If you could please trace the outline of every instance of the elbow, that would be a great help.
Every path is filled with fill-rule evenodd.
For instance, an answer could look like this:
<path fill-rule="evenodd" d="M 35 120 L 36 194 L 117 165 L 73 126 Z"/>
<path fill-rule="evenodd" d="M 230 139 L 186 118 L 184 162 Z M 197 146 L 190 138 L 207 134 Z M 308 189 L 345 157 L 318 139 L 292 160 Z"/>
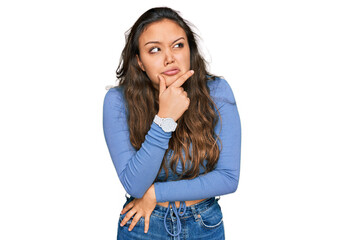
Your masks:
<path fill-rule="evenodd" d="M 236 192 L 236 191 L 238 187 L 238 180 L 237 180 L 233 181 L 233 183 L 231 185 L 231 192 L 229 193 L 232 193 Z"/>
<path fill-rule="evenodd" d="M 142 198 L 147 189 L 144 189 L 136 184 L 130 182 L 123 178 L 119 176 L 119 178 L 123 187 L 128 194 L 135 198 Z"/>
<path fill-rule="evenodd" d="M 145 191 L 142 190 L 138 188 L 133 186 L 133 187 L 129 185 L 122 184 L 124 188 L 127 193 L 135 198 L 142 198 L 145 192 Z"/>
<path fill-rule="evenodd" d="M 138 191 L 130 191 L 126 190 L 127 193 L 135 198 L 139 199 L 143 197 L 144 193 L 142 193 Z"/>
<path fill-rule="evenodd" d="M 224 195 L 233 193 L 237 191 L 239 180 L 239 175 L 237 172 L 231 171 L 225 171 L 225 170 L 219 172 L 221 176 L 220 180 L 220 184 L 217 185 L 219 185 L 218 192 L 216 195 Z"/>
<path fill-rule="evenodd" d="M 236 192 L 236 191 L 238 187 L 239 179 L 237 178 L 230 178 L 227 185 L 228 186 L 227 190 L 228 188 L 228 192 L 225 194 L 230 194 Z"/>

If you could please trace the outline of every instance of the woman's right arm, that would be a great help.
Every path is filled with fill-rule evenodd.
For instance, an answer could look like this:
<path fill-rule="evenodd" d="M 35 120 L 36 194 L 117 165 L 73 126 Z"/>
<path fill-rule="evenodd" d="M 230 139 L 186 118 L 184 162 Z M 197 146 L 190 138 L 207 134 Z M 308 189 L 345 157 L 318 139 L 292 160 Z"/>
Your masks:
<path fill-rule="evenodd" d="M 141 198 L 151 185 L 156 177 L 161 165 L 163 157 L 168 147 L 169 140 L 171 139 L 172 133 L 163 131 L 156 123 L 152 122 L 150 129 L 146 135 L 145 140 L 138 151 L 131 145 L 129 137 L 129 131 L 126 114 L 126 104 L 123 94 L 123 88 L 111 88 L 107 93 L 104 100 L 103 111 L 103 127 L 105 138 L 111 157 L 119 178 L 127 193 L 136 198 Z M 177 121 L 180 116 L 187 110 L 190 100 L 187 96 L 187 94 L 181 86 L 189 77 L 193 75 L 194 71 L 190 70 L 182 75 L 168 87 L 166 87 L 166 80 L 161 76 L 159 76 L 159 117 L 170 117 Z M 143 119 L 138 120 L 143 122 Z"/>
<path fill-rule="evenodd" d="M 132 146 L 129 137 L 129 130 L 127 121 L 125 101 L 123 97 L 122 88 L 111 88 L 105 95 L 103 107 L 103 129 L 105 138 L 109 152 L 119 178 L 127 193 L 136 198 L 141 198 L 151 185 L 156 177 L 162 162 L 163 156 L 168 148 L 168 144 L 171 137 L 171 132 L 164 132 L 158 125 L 153 122 L 150 129 L 146 135 L 141 147 L 138 151 Z"/>

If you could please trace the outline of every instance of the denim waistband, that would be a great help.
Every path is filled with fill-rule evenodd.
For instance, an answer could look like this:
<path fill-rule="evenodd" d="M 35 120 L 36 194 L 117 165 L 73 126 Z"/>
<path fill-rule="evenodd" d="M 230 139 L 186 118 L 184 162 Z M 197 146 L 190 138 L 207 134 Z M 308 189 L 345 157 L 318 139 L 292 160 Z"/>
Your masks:
<path fill-rule="evenodd" d="M 219 198 L 212 197 L 190 206 L 186 206 L 185 201 L 180 201 L 180 204 L 179 208 L 176 208 L 175 202 L 169 202 L 168 208 L 158 205 L 157 204 L 152 213 L 153 216 L 156 217 L 163 218 L 166 231 L 172 236 L 178 236 L 181 232 L 181 223 L 180 219 L 188 218 L 193 216 L 198 221 L 199 214 L 203 212 L 213 205 L 212 204 L 216 203 L 214 202 L 219 200 Z M 176 219 L 177 228 L 177 232 L 173 234 L 168 230 L 166 222 L 168 220 L 172 220 L 171 216 L 173 212 L 174 216 L 173 219 L 177 218 Z M 135 198 L 132 196 L 128 197 L 126 194 L 127 203 L 133 200 Z"/>

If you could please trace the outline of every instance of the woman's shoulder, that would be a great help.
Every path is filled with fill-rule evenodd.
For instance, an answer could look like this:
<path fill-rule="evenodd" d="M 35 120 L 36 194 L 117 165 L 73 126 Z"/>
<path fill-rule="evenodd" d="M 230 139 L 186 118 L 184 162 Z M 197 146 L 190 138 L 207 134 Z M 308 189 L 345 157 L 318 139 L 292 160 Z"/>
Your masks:
<path fill-rule="evenodd" d="M 221 102 L 226 102 L 231 104 L 235 104 L 235 100 L 233 92 L 227 80 L 222 77 L 215 77 L 207 80 L 207 84 L 210 90 L 210 95 L 216 103 Z"/>
<path fill-rule="evenodd" d="M 123 100 L 124 91 L 124 87 L 122 86 L 107 86 L 106 88 L 107 92 L 106 93 L 105 98 L 116 98 L 120 99 L 121 97 Z"/>
<path fill-rule="evenodd" d="M 105 106 L 108 105 L 113 107 L 124 108 L 125 104 L 124 103 L 124 95 L 123 86 L 115 86 L 108 88 L 104 98 L 104 104 Z"/>

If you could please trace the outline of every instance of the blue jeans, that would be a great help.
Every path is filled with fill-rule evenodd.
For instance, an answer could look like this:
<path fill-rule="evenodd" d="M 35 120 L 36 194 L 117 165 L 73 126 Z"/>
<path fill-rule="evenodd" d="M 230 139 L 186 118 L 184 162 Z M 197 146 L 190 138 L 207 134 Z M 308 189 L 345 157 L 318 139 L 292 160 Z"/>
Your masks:
<path fill-rule="evenodd" d="M 168 212 L 166 208 L 157 204 L 151 215 L 148 232 L 144 234 L 144 219 L 142 216 L 135 226 L 132 231 L 127 231 L 133 219 L 133 216 L 122 228 L 120 224 L 126 214 L 121 214 L 119 218 L 117 240 L 141 240 L 145 239 L 160 240 L 194 240 L 192 239 L 199 240 L 221 240 L 225 239 L 223 220 L 223 217 L 220 206 L 217 198 L 213 197 L 193 205 L 189 206 L 184 210 L 182 209 L 183 214 L 179 216 L 179 221 L 176 217 L 174 209 L 170 208 Z M 179 231 L 177 221 L 181 224 L 181 231 L 178 236 L 173 236 L 168 233 L 169 232 L 174 235 Z M 135 198 L 126 196 L 127 200 L 123 207 L 124 207 Z M 166 219 L 164 219 L 166 213 L 167 213 Z M 168 232 L 166 229 L 167 225 Z"/>

